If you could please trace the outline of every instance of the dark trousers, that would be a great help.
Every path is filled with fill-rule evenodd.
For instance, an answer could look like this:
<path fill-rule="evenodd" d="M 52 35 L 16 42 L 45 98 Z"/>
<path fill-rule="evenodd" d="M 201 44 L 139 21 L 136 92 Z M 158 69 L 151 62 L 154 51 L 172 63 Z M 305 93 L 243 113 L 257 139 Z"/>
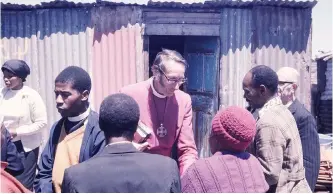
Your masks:
<path fill-rule="evenodd" d="M 39 152 L 39 147 L 27 152 L 24 151 L 23 146 L 21 141 L 18 141 L 14 142 L 15 145 L 22 158 L 22 162 L 24 167 L 24 171 L 20 175 L 16 176 L 17 180 L 18 180 L 28 189 L 32 191 L 33 189 L 33 184 L 35 177 L 36 173 L 38 156 Z"/>

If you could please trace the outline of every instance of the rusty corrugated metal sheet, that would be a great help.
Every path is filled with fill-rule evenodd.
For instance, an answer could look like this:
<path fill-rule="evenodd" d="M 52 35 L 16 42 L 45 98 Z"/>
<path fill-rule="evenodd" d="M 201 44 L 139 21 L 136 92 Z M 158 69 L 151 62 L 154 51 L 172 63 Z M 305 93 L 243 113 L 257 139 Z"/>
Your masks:
<path fill-rule="evenodd" d="M 311 65 L 311 9 L 298 9 L 275 7 L 259 7 L 254 10 L 255 31 L 256 31 L 252 47 L 254 54 L 254 63 L 257 64 L 270 65 L 275 71 L 284 66 L 288 66 L 293 67 L 298 70 L 300 74 L 299 79 L 299 87 L 297 91 L 297 98 L 310 110 L 311 99 L 310 92 L 310 87 L 311 81 L 309 69 Z"/>
<path fill-rule="evenodd" d="M 48 129 L 60 117 L 56 109 L 54 97 L 54 80 L 58 73 L 68 65 L 78 65 L 85 69 L 91 73 L 90 69 L 92 61 L 92 33 L 87 33 L 91 30 L 89 26 L 90 17 L 90 13 L 89 9 L 54 9 L 48 10 L 21 11 L 2 11 L 1 16 L 1 36 L 2 56 L 0 62 L 2 65 L 5 60 L 17 58 L 25 60 L 29 65 L 31 69 L 31 74 L 27 79 L 26 85 L 30 86 L 39 92 L 47 107 L 48 121 Z M 1 84 L 3 87 L 3 80 L 1 79 Z"/>
<path fill-rule="evenodd" d="M 109 94 L 117 92 L 122 86 L 139 81 L 144 79 L 143 63 L 141 26 L 138 22 L 141 18 L 141 10 L 128 6 L 113 8 L 104 7 L 86 8 L 62 9 L 45 9 L 26 11 L 2 11 L 1 24 L 1 36 L 2 56 L 0 62 L 2 65 L 5 60 L 16 58 L 25 60 L 31 68 L 31 74 L 28 78 L 26 84 L 37 90 L 41 95 L 47 107 L 48 117 L 48 129 L 60 117 L 56 109 L 54 97 L 54 80 L 58 73 L 67 66 L 72 65 L 77 65 L 88 71 L 92 78 L 93 85 L 90 99 L 93 109 L 98 110 L 101 101 Z M 1 79 L 0 83 L 3 87 L 3 80 Z"/>
<path fill-rule="evenodd" d="M 141 21 L 141 11 L 138 7 L 124 6 L 120 6 L 118 7 L 101 7 L 94 9 L 92 17 L 95 24 L 94 38 L 93 43 L 93 62 L 94 88 L 93 92 L 96 106 L 95 107 L 97 111 L 100 103 L 107 95 L 118 92 L 123 86 L 134 83 L 138 81 L 143 81 L 144 77 L 143 62 L 143 43 Z"/>
<path fill-rule="evenodd" d="M 221 45 L 220 76 L 220 108 L 224 108 L 233 105 L 237 105 L 245 107 L 245 101 L 243 98 L 242 82 L 243 78 L 250 68 L 252 64 L 251 51 L 251 42 L 253 34 L 252 28 L 253 28 L 252 9 L 223 8 L 221 12 Z"/>
<path fill-rule="evenodd" d="M 252 9 L 222 9 L 221 32 L 221 71 L 220 106 L 225 107 L 232 105 L 239 105 L 245 107 L 246 103 L 243 98 L 242 84 L 242 80 L 245 74 L 255 65 L 267 65 L 277 71 L 280 67 L 289 66 L 296 68 L 300 73 L 300 84 L 297 95 L 301 102 L 305 103 L 308 109 L 310 109 L 310 73 L 308 69 L 311 64 L 311 9 L 295 9 L 279 7 L 256 7 Z"/>
<path fill-rule="evenodd" d="M 240 7 L 257 6 L 282 6 L 303 8 L 316 6 L 317 0 L 82 0 L 84 1 L 76 0 L 65 0 L 61 1 L 55 0 L 29 0 L 31 1 L 23 0 L 2 0 L 2 7 L 6 9 L 29 8 L 41 8 L 64 7 L 68 6 L 72 7 L 81 6 L 89 5 L 87 6 L 96 5 L 135 5 L 153 7 L 160 7 L 167 8 L 165 7 L 176 8 L 214 8 L 226 6 Z"/>

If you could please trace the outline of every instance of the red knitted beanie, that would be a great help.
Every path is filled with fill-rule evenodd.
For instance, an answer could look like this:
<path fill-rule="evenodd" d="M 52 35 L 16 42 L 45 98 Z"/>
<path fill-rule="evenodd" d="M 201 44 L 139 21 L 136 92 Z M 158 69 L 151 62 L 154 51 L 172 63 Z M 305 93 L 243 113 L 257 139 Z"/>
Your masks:
<path fill-rule="evenodd" d="M 218 112 L 215 116 L 212 121 L 212 126 L 211 137 L 215 138 L 220 145 L 223 150 L 238 151 L 244 151 L 249 145 L 253 139 L 256 131 L 256 122 L 253 116 L 246 109 L 234 106 L 231 106 L 224 110 Z"/>

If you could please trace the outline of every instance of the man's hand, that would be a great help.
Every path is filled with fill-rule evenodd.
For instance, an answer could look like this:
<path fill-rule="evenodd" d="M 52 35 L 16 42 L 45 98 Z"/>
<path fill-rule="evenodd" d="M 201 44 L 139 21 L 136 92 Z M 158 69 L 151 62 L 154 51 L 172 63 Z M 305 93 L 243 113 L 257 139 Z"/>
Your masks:
<path fill-rule="evenodd" d="M 132 143 L 136 148 L 137 149 L 140 151 L 143 151 L 149 147 L 149 143 L 147 142 L 143 142 L 145 143 L 140 144 L 133 142 Z"/>

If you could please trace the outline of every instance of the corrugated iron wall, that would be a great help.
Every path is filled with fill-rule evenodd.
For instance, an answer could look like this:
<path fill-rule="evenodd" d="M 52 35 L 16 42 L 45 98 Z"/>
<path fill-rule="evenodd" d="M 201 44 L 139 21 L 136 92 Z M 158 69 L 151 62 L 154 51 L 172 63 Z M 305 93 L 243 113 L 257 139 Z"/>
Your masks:
<path fill-rule="evenodd" d="M 252 9 L 234 9 L 226 8 L 221 10 L 221 58 L 220 65 L 221 69 L 220 104 L 221 108 L 232 105 L 239 105 L 245 107 L 246 103 L 243 97 L 242 84 L 242 80 L 245 74 L 255 65 L 267 65 L 277 71 L 280 67 L 287 66 L 296 68 L 301 73 L 299 78 L 300 84 L 297 95 L 301 102 L 305 104 L 310 111 L 310 73 L 308 69 L 311 64 L 311 9 L 297 9 L 278 7 L 269 7 L 259 6 Z"/>
<path fill-rule="evenodd" d="M 18 58 L 25 60 L 31 68 L 31 74 L 28 78 L 26 84 L 39 92 L 47 107 L 48 121 L 48 129 L 60 117 L 56 109 L 54 97 L 54 80 L 58 73 L 68 65 L 78 65 L 91 73 L 92 60 L 92 34 L 87 32 L 92 30 L 89 25 L 91 13 L 89 9 L 40 9 L 42 10 L 20 11 L 8 11 L 2 10 L 1 16 L 1 40 L 2 50 L 1 65 L 5 60 Z M 48 134 L 47 129 L 45 134 Z"/>
<path fill-rule="evenodd" d="M 98 110 L 100 103 L 104 97 L 119 90 L 122 86 L 139 81 L 144 80 L 145 71 L 143 63 L 143 33 L 142 11 L 140 7 L 134 6 L 106 6 L 98 7 L 56 9 L 37 9 L 29 11 L 12 11 L 2 10 L 1 17 L 2 32 L 1 37 L 2 54 L 1 63 L 10 58 L 18 58 L 26 60 L 31 65 L 32 73 L 26 84 L 40 92 L 48 108 L 49 127 L 59 116 L 55 107 L 53 91 L 54 86 L 53 82 L 57 74 L 67 65 L 79 65 L 88 71 L 93 79 L 92 97 L 91 99 L 94 109 Z M 243 98 L 242 81 L 245 74 L 255 65 L 269 65 L 275 70 L 283 66 L 293 66 L 301 72 L 298 98 L 309 107 L 310 103 L 310 74 L 307 69 L 310 64 L 311 52 L 311 9 L 297 9 L 278 7 L 265 7 L 261 6 L 245 8 L 221 8 L 221 17 L 220 36 L 221 42 L 220 55 L 220 107 L 226 107 L 232 105 L 247 106 Z"/>
<path fill-rule="evenodd" d="M 250 70 L 252 65 L 251 44 L 253 34 L 252 27 L 253 29 L 252 10 L 250 9 L 224 8 L 221 12 L 221 25 L 220 30 L 221 32 L 220 36 L 221 40 L 220 75 L 220 108 L 224 108 L 233 105 L 245 107 L 245 100 L 243 99 L 242 80 L 246 73 Z"/>
<path fill-rule="evenodd" d="M 56 108 L 54 97 L 54 80 L 58 73 L 67 66 L 72 65 L 79 66 L 88 71 L 93 80 L 93 84 L 90 101 L 94 109 L 98 110 L 100 104 L 104 97 L 119 90 L 122 86 L 139 81 L 143 80 L 143 67 L 142 44 L 141 27 L 140 23 L 141 17 L 141 10 L 128 6 L 122 6 L 113 8 L 105 7 L 56 9 L 43 9 L 12 11 L 2 10 L 1 16 L 1 49 L 2 53 L 0 62 L 2 65 L 4 61 L 15 58 L 26 60 L 31 69 L 31 75 L 28 77 L 26 85 L 30 86 L 40 93 L 47 107 L 48 119 L 48 130 L 54 122 L 60 118 Z M 3 81 L 1 78 L 0 83 L 3 87 Z"/>
<path fill-rule="evenodd" d="M 131 84 L 144 79 L 143 59 L 143 45 L 141 21 L 142 15 L 141 9 L 138 7 L 124 6 L 118 6 L 116 7 L 100 7 L 93 9 L 92 18 L 95 25 L 94 29 L 93 52 L 93 66 L 92 70 L 94 78 L 93 86 L 94 86 L 93 92 L 96 106 L 95 107 L 97 111 L 99 109 L 99 105 L 107 95 L 118 92 L 120 88 L 126 85 Z"/>

